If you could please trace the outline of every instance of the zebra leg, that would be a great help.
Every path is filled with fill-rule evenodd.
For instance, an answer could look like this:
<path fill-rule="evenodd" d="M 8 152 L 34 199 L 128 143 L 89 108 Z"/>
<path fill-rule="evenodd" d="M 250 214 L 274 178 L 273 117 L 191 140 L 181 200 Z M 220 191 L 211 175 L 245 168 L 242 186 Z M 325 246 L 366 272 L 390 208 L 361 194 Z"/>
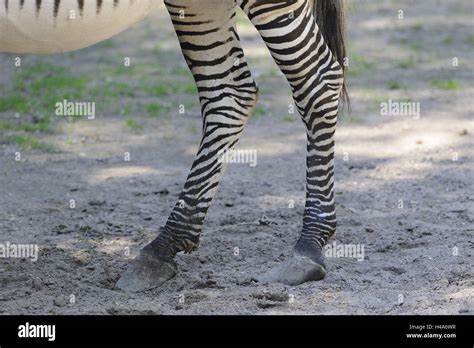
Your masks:
<path fill-rule="evenodd" d="M 276 268 L 258 278 L 261 282 L 280 282 L 295 285 L 311 280 L 321 280 L 326 272 L 322 252 L 322 248 L 335 231 L 336 223 L 333 188 L 334 154 L 334 138 L 340 92 L 343 86 L 343 71 L 322 36 L 313 14 L 313 10 L 308 0 L 275 1 L 259 0 L 239 0 L 239 4 L 259 31 L 275 60 L 291 85 L 294 100 L 307 130 L 307 169 L 306 202 L 302 233 L 294 248 L 293 255 Z"/>
<path fill-rule="evenodd" d="M 178 201 L 159 236 L 142 250 L 137 258 L 116 285 L 123 290 L 139 291 L 158 286 L 175 275 L 177 268 L 173 261 L 174 256 L 181 251 L 189 253 L 197 248 L 204 220 L 225 169 L 225 164 L 221 161 L 223 152 L 233 148 L 238 140 L 257 99 L 257 88 L 251 76 L 235 27 L 235 16 L 236 4 L 234 0 L 166 0 L 166 4 L 181 45 L 184 56 L 197 84 L 202 111 L 203 123 L 203 135 L 196 158 Z"/>

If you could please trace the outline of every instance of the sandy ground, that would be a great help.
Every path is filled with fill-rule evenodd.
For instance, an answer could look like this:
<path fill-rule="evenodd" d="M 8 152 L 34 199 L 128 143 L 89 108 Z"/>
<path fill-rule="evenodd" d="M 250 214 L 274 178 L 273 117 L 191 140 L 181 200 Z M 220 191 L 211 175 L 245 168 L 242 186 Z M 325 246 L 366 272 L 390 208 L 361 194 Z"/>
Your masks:
<path fill-rule="evenodd" d="M 364 245 L 365 259 L 327 258 L 328 276 L 322 281 L 291 287 L 277 284 L 265 286 L 254 283 L 251 278 L 280 262 L 291 250 L 301 228 L 304 203 L 305 135 L 301 122 L 287 111 L 291 101 L 285 83 L 255 32 L 243 22 L 240 29 L 252 70 L 261 89 L 260 112 L 251 120 L 238 148 L 258 150 L 258 164 L 255 168 L 242 164 L 230 165 L 207 220 L 199 250 L 191 255 L 177 255 L 180 273 L 161 288 L 130 296 L 113 288 L 121 272 L 144 244 L 153 239 L 177 199 L 199 141 L 200 120 L 196 97 L 170 93 L 158 101 L 174 106 L 160 119 L 137 115 L 144 129 L 130 129 L 112 108 L 102 108 L 95 120 L 59 121 L 55 133 L 35 135 L 61 150 L 57 152 L 21 151 L 17 145 L 2 142 L 0 161 L 0 242 L 39 244 L 39 260 L 0 259 L 0 314 L 473 314 L 473 239 L 472 142 L 473 80 L 472 11 L 471 1 L 385 1 L 359 1 L 349 14 L 350 49 L 355 58 L 351 60 L 350 86 L 353 112 L 342 114 L 337 135 L 336 191 L 337 195 L 338 232 L 331 242 Z M 94 74 L 111 66 L 117 56 L 130 55 L 140 61 L 162 67 L 185 66 L 167 15 L 162 11 L 104 45 L 64 56 L 25 57 L 26 65 L 40 60 L 71 68 L 72 73 L 87 77 L 92 85 L 104 83 Z M 408 99 L 421 104 L 420 118 L 379 115 L 380 101 Z M 0 55 L 0 84 L 7 91 L 16 72 L 11 67 L 11 55 Z M 433 79 L 454 79 L 460 86 L 453 89 L 436 87 Z M 179 115 L 175 106 L 185 97 L 192 101 L 186 115 Z M 140 93 L 134 102 L 148 102 L 152 97 Z M 0 113 L 2 120 L 12 118 L 12 111 Z M 152 51 L 152 42 L 160 43 L 160 53 Z M 404 9 L 404 20 L 397 19 L 397 10 Z M 459 57 L 459 67 L 452 67 L 452 57 Z M 23 155 L 18 163 L 13 156 L 18 150 Z M 124 161 L 124 152 L 130 152 L 131 161 Z M 74 210 L 69 207 L 70 199 L 77 201 Z M 4 139 L 10 132 L 1 130 L 0 139 Z M 408 59 L 412 67 L 399 63 Z"/>

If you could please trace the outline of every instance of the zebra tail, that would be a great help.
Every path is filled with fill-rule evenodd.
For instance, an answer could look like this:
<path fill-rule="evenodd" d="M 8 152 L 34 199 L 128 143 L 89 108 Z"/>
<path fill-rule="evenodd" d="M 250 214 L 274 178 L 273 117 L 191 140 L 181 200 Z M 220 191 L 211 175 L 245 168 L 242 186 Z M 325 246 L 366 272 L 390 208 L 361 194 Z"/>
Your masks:
<path fill-rule="evenodd" d="M 346 22 L 344 0 L 315 0 L 315 4 L 314 8 L 316 20 L 320 30 L 329 48 L 336 57 L 344 72 L 344 77 L 346 74 L 346 68 L 344 60 L 346 56 L 345 33 Z M 350 102 L 346 84 L 346 79 L 344 79 L 344 83 L 341 94 L 341 99 L 349 106 Z"/>

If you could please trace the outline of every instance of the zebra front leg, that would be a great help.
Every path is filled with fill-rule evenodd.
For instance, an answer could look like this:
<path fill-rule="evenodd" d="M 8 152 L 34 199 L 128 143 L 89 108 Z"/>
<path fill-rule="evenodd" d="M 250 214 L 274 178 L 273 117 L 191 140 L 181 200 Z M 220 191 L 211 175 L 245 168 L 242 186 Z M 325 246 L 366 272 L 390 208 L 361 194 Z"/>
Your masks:
<path fill-rule="evenodd" d="M 140 291 L 156 287 L 173 277 L 178 270 L 172 258 L 180 251 L 191 252 L 198 246 L 204 220 L 224 172 L 226 164 L 222 160 L 222 154 L 226 151 L 232 149 L 238 140 L 257 99 L 257 89 L 246 62 L 235 27 L 235 0 L 170 0 L 165 2 L 173 22 L 186 60 L 197 84 L 202 109 L 203 125 L 203 136 L 194 162 L 178 202 L 170 215 L 166 224 L 157 238 L 141 250 L 140 254 L 121 278 L 117 284 L 120 289 L 131 291 Z"/>
<path fill-rule="evenodd" d="M 294 248 L 292 255 L 276 268 L 256 278 L 262 282 L 279 282 L 295 285 L 308 281 L 322 279 L 326 273 L 322 252 L 327 240 L 334 234 L 336 226 L 333 185 L 334 159 L 334 138 L 338 108 L 338 102 L 344 82 L 342 68 L 329 46 L 316 22 L 311 4 L 308 0 L 275 1 L 271 2 L 264 0 L 239 0 L 239 4 L 249 17 L 258 30 L 275 60 L 291 85 L 294 100 L 306 127 L 307 137 L 307 192 L 302 233 Z M 330 8 L 337 0 L 327 1 L 327 7 L 323 7 L 325 11 L 340 10 L 340 8 Z M 324 18 L 324 22 L 334 21 L 334 26 L 342 24 L 337 17 Z M 342 42 L 336 42 L 339 46 L 331 48 L 340 53 L 344 51 Z"/>

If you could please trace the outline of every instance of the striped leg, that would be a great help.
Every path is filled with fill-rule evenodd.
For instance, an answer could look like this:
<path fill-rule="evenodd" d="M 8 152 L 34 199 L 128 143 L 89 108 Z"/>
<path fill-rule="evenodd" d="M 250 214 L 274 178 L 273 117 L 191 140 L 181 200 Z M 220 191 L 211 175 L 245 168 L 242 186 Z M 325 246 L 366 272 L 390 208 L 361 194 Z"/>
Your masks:
<path fill-rule="evenodd" d="M 265 282 L 278 281 L 294 285 L 310 280 L 319 280 L 325 276 L 325 268 L 322 255 L 322 248 L 335 231 L 336 223 L 333 188 L 334 152 L 334 137 L 340 91 L 343 85 L 343 71 L 324 40 L 315 20 L 309 0 L 293 0 L 289 1 L 275 0 L 239 0 L 239 4 L 259 31 L 280 68 L 285 75 L 291 86 L 295 103 L 300 113 L 307 130 L 307 193 L 302 233 L 295 247 L 295 254 L 276 269 L 262 276 L 261 280 Z"/>
<path fill-rule="evenodd" d="M 221 160 L 223 151 L 233 148 L 240 136 L 257 99 L 257 89 L 245 60 L 238 36 L 235 29 L 235 14 L 236 4 L 234 0 L 167 0 L 165 3 L 170 14 L 186 60 L 192 72 L 198 88 L 203 120 L 203 136 L 196 157 L 181 195 L 166 224 L 157 238 L 143 249 L 139 257 L 121 279 L 118 284 L 120 288 L 137 291 L 156 286 L 174 276 L 176 268 L 172 260 L 176 253 L 181 251 L 190 252 L 197 247 L 204 219 L 222 177 L 225 167 Z"/>

